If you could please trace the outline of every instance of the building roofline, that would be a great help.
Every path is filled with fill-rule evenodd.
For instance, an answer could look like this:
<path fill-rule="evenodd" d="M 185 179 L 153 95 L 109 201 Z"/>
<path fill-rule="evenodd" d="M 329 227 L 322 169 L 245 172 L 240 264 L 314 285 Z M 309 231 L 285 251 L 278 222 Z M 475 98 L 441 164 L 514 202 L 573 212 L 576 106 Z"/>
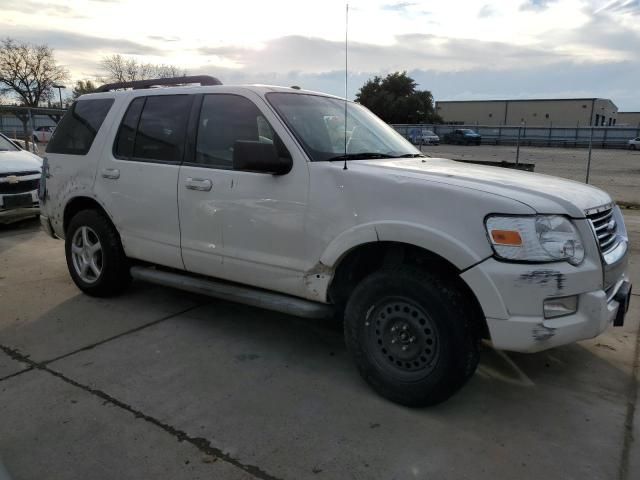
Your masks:
<path fill-rule="evenodd" d="M 621 114 L 640 114 L 640 111 L 619 111 L 616 113 Z"/>
<path fill-rule="evenodd" d="M 588 98 L 558 98 L 536 99 L 496 99 L 474 100 L 438 100 L 434 103 L 465 103 L 476 102 L 480 103 L 489 102 L 538 102 L 561 101 L 584 101 L 603 100 L 613 102 L 611 99 L 599 97 L 592 97 Z"/>

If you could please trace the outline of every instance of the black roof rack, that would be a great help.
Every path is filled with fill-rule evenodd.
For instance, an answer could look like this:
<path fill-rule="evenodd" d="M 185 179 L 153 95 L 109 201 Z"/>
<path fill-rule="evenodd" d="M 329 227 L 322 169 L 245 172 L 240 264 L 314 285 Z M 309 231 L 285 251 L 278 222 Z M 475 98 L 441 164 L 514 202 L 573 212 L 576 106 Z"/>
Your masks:
<path fill-rule="evenodd" d="M 117 82 L 103 85 L 94 91 L 97 92 L 104 92 L 121 89 L 131 88 L 135 90 L 140 89 L 145 89 L 157 86 L 174 86 L 198 83 L 202 86 L 217 85 L 222 85 L 221 81 L 214 77 L 206 75 L 197 75 L 195 76 L 188 76 L 142 80 L 123 82 Z"/>

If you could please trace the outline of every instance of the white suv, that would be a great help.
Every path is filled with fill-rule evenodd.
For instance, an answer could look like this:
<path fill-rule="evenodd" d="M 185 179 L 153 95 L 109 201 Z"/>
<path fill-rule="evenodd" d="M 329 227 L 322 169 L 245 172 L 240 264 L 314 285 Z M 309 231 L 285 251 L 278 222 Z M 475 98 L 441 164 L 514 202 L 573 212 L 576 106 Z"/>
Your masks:
<path fill-rule="evenodd" d="M 628 241 L 621 213 L 606 193 L 594 187 L 553 177 L 426 157 L 363 106 L 327 95 L 288 88 L 261 86 L 190 86 L 142 89 L 139 81 L 131 91 L 110 91 L 82 96 L 63 118 L 47 148 L 42 184 L 42 227 L 52 235 L 65 239 L 68 268 L 77 286 L 89 295 L 114 295 L 127 287 L 131 277 L 301 316 L 344 318 L 345 340 L 363 377 L 379 394 L 404 405 L 427 405 L 442 401 L 459 389 L 477 368 L 480 339 L 489 339 L 495 348 L 531 353 L 597 335 L 612 324 L 621 325 L 628 305 L 631 287 L 626 273 Z"/>

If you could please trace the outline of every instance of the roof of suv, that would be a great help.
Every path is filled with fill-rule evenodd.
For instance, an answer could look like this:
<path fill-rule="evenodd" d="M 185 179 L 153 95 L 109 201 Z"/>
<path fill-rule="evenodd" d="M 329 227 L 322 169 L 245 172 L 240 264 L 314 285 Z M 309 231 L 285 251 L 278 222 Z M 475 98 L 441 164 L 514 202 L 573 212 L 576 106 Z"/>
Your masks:
<path fill-rule="evenodd" d="M 261 96 L 267 93 L 276 92 L 319 95 L 341 100 L 345 100 L 340 97 L 326 93 L 289 87 L 276 86 L 272 85 L 251 84 L 242 85 L 208 85 L 204 86 L 196 85 L 174 86 L 128 90 L 117 90 L 86 94 L 79 98 L 112 98 L 122 96 L 140 96 L 164 94 L 196 93 L 219 92 L 229 92 L 242 90 L 246 90 L 254 92 Z"/>

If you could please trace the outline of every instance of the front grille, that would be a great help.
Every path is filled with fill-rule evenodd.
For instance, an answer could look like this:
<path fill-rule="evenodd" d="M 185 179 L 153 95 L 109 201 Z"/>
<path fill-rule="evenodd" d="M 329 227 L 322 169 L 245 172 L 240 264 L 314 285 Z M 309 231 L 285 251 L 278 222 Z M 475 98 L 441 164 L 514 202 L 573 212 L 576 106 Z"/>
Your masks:
<path fill-rule="evenodd" d="M 4 182 L 0 182 L 0 194 L 14 194 L 30 192 L 30 191 L 37 190 L 39 185 L 39 179 L 32 179 L 28 180 L 22 180 L 15 183 Z"/>
<path fill-rule="evenodd" d="M 587 215 L 594 229 L 601 252 L 605 253 L 614 248 L 617 243 L 617 227 L 616 222 L 613 216 L 613 207 L 606 208 L 608 209 Z"/>
<path fill-rule="evenodd" d="M 18 176 L 18 177 L 37 174 L 39 175 L 41 172 L 38 170 L 34 170 L 32 171 L 28 171 L 10 172 L 0 173 L 0 178 L 5 177 L 14 176 Z"/>

